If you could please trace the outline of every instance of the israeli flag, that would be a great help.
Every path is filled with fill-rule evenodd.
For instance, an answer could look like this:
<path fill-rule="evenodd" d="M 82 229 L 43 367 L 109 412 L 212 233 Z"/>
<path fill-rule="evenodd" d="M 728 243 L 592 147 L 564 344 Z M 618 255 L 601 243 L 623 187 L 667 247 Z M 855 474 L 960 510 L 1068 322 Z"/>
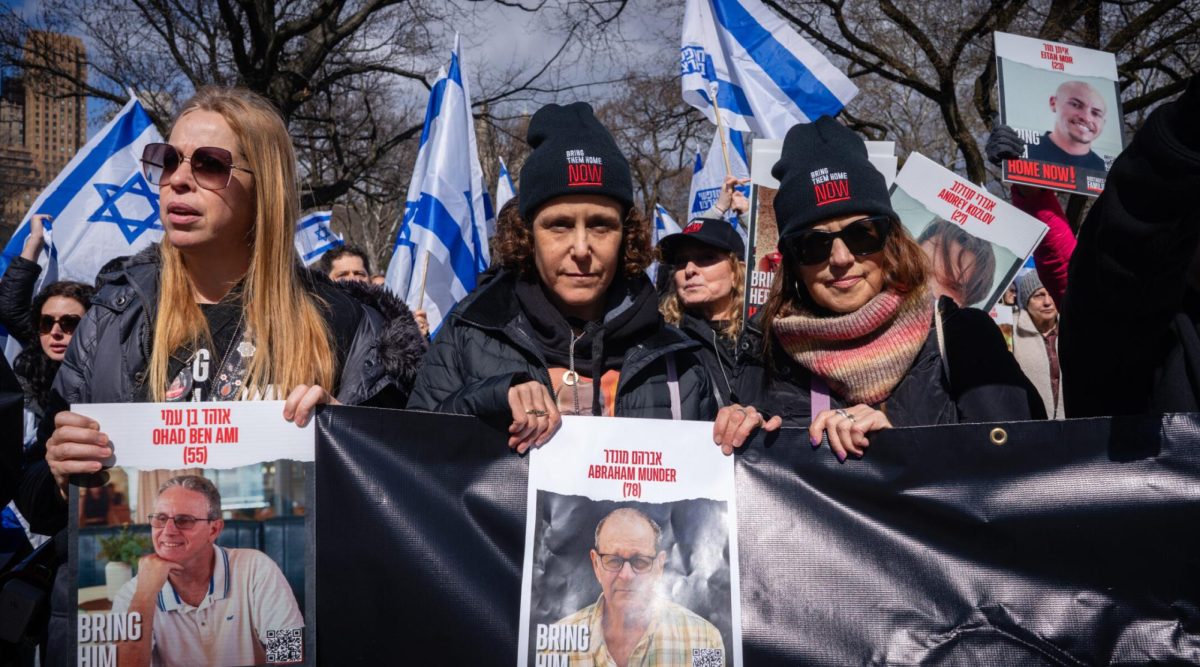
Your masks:
<path fill-rule="evenodd" d="M 20 253 L 29 234 L 29 219 L 37 213 L 52 216 L 45 233 L 46 245 L 38 262 L 44 269 L 35 288 L 59 280 L 73 280 L 91 284 L 102 267 L 113 258 L 130 255 L 162 238 L 158 188 L 149 184 L 142 173 L 140 161 L 145 144 L 164 141 L 139 101 L 131 93 L 131 100 L 72 159 L 58 176 L 38 196 L 0 256 L 0 273 Z"/>
<path fill-rule="evenodd" d="M 504 162 L 503 158 L 499 158 L 500 170 L 497 181 L 496 192 L 496 211 L 499 212 L 507 202 L 516 196 L 515 189 L 510 175 Z"/>
<path fill-rule="evenodd" d="M 664 207 L 660 204 L 656 204 L 655 209 L 653 238 L 653 242 L 656 248 L 661 239 L 669 235 L 682 232 L 682 228 Z M 656 282 L 659 264 L 656 260 L 647 268 L 647 272 L 652 282 Z"/>
<path fill-rule="evenodd" d="M 393 292 L 405 299 L 410 308 L 425 310 L 432 330 L 436 331 L 453 306 L 475 288 L 477 275 L 487 268 L 489 261 L 488 240 L 494 227 L 494 216 L 479 160 L 467 80 L 456 35 L 449 71 L 440 73 L 431 91 L 417 158 L 408 190 L 405 211 L 385 281 Z"/>
<path fill-rule="evenodd" d="M 304 216 L 297 222 L 294 240 L 297 253 L 306 266 L 313 264 L 326 252 L 344 244 L 342 236 L 333 232 L 330 226 L 333 211 L 317 211 Z"/>
<path fill-rule="evenodd" d="M 700 216 L 711 209 L 717 202 L 726 173 L 719 133 L 715 133 L 706 158 L 702 160 L 698 152 L 689 195 L 689 220 Z M 726 145 L 731 175 L 738 178 L 750 178 L 743 132 L 735 130 L 727 130 Z M 735 214 L 727 212 L 727 217 L 741 235 L 746 237 L 746 229 L 739 225 Z M 736 188 L 749 198 L 749 184 Z"/>
<path fill-rule="evenodd" d="M 857 87 L 821 53 L 758 0 L 688 0 L 685 10 L 681 50 L 682 91 L 685 101 L 700 110 L 714 123 L 713 97 L 720 108 L 722 124 L 769 139 L 783 139 L 790 126 L 814 120 L 823 115 L 836 115 L 858 92 Z"/>
<path fill-rule="evenodd" d="M 656 204 L 655 209 L 655 218 L 654 243 L 656 246 L 661 239 L 666 236 L 682 232 L 682 228 L 661 204 Z"/>

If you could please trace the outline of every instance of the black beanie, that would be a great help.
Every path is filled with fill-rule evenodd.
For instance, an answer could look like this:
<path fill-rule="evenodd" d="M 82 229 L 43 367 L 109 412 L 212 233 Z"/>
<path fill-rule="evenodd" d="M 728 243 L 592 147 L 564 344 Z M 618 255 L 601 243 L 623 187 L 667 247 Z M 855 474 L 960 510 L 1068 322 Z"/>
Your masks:
<path fill-rule="evenodd" d="M 783 143 L 780 160 L 772 167 L 772 175 L 781 183 L 773 203 L 780 239 L 790 236 L 825 220 L 852 214 L 896 216 L 890 202 L 889 192 L 883 176 L 869 161 L 864 141 L 854 132 L 827 115 L 812 123 L 795 125 L 788 132 Z"/>
<path fill-rule="evenodd" d="M 520 215 L 529 223 L 540 205 L 556 197 L 575 194 L 593 194 L 607 196 L 617 201 L 627 210 L 633 206 L 633 189 L 629 164 L 617 146 L 612 136 L 596 118 L 590 105 L 581 101 L 564 106 L 549 103 L 534 114 L 528 129 L 527 140 L 532 149 L 520 171 L 519 192 Z"/>

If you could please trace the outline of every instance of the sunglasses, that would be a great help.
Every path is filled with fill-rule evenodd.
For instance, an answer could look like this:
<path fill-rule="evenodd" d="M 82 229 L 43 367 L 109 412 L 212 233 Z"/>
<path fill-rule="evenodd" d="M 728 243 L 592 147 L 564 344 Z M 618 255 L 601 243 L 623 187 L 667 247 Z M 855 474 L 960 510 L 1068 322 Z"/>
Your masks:
<path fill-rule="evenodd" d="M 785 255 L 802 265 L 813 265 L 827 262 L 831 256 L 834 241 L 840 238 L 850 253 L 856 256 L 863 256 L 881 252 L 894 223 L 892 218 L 881 216 L 867 218 L 853 222 L 836 232 L 809 229 L 783 239 L 780 244 L 781 248 Z"/>
<path fill-rule="evenodd" d="M 152 143 L 145 146 L 142 157 L 143 171 L 146 178 L 152 185 L 158 186 L 169 180 L 182 162 L 190 163 L 193 176 L 197 184 L 202 188 L 210 190 L 219 190 L 227 187 L 232 177 L 232 170 L 236 169 L 253 175 L 251 170 L 233 165 L 233 157 L 230 151 L 217 147 L 197 147 L 190 156 L 184 156 L 172 145 L 164 143 Z"/>
<path fill-rule="evenodd" d="M 39 321 L 39 327 L 38 329 L 40 334 L 50 334 L 57 323 L 63 333 L 67 335 L 72 335 L 81 321 L 81 316 L 74 314 L 67 314 L 56 318 L 49 315 L 41 315 Z"/>

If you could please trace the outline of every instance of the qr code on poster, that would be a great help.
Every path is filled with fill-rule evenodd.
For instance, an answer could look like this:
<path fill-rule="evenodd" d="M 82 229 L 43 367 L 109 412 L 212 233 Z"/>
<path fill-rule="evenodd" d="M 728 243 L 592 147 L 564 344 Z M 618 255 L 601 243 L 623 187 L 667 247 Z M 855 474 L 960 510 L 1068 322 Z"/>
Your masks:
<path fill-rule="evenodd" d="M 706 648 L 702 649 L 692 649 L 692 667 L 724 667 L 723 649 L 717 648 Z"/>
<path fill-rule="evenodd" d="M 303 660 L 303 632 L 301 628 L 282 630 L 267 630 L 266 637 L 266 660 L 268 664 L 279 664 L 298 663 Z"/>

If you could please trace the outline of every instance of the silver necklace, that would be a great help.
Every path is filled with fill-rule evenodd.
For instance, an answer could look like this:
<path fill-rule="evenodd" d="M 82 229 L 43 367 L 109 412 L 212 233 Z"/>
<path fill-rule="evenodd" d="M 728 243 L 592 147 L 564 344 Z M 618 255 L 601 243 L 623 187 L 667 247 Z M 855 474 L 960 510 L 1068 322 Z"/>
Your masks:
<path fill-rule="evenodd" d="M 580 414 L 580 407 L 578 383 L 579 379 L 579 375 L 575 369 L 575 363 L 574 350 L 576 342 L 581 339 L 584 334 L 580 333 L 577 337 L 572 330 L 570 333 L 571 337 L 569 348 L 569 370 L 562 375 L 563 384 L 572 388 L 574 408 L 575 414 Z"/>

